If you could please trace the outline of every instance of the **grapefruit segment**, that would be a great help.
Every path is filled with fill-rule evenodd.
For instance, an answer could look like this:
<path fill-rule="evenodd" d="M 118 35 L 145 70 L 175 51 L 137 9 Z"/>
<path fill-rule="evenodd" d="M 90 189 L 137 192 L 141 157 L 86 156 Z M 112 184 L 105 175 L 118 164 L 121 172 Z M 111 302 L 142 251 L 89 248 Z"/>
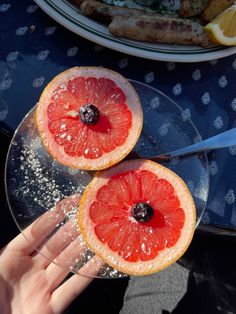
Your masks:
<path fill-rule="evenodd" d="M 164 195 L 162 199 L 161 198 L 157 199 L 154 198 L 151 202 L 151 205 L 155 208 L 157 208 L 159 212 L 165 214 L 166 211 L 171 210 L 175 210 L 179 207 L 180 203 L 179 199 L 175 195 L 171 195 L 171 196 L 165 198 Z"/>
<path fill-rule="evenodd" d="M 157 176 L 152 173 L 149 172 L 145 170 L 140 172 L 140 176 L 141 190 L 141 197 L 143 200 L 147 199 L 147 200 L 151 198 L 154 190 L 155 190 L 157 180 Z"/>
<path fill-rule="evenodd" d="M 107 222 L 118 221 L 120 218 L 123 219 L 123 213 L 119 210 L 114 209 L 110 210 L 109 207 L 108 207 L 102 203 L 96 201 L 91 205 L 90 212 L 91 220 L 96 224 L 109 223 Z"/>
<path fill-rule="evenodd" d="M 140 188 L 140 184 L 139 179 L 137 175 L 131 171 L 124 174 L 124 179 L 129 189 L 130 194 L 129 205 L 131 205 L 133 201 L 137 199 L 138 200 L 140 199 L 140 195 L 141 191 Z"/>
<path fill-rule="evenodd" d="M 108 181 L 108 185 L 113 192 L 119 200 L 120 204 L 128 204 L 130 201 L 131 196 L 127 184 L 125 180 L 122 176 L 117 176 L 116 175 L 115 180 L 110 180 Z"/>
<path fill-rule="evenodd" d="M 98 170 L 107 168 L 123 159 L 132 149 L 136 143 L 141 132 L 143 120 L 143 115 L 141 105 L 137 93 L 128 81 L 118 73 L 101 67 L 76 67 L 63 72 L 57 76 L 47 85 L 42 94 L 39 101 L 36 112 L 36 122 L 40 136 L 44 145 L 50 154 L 59 162 L 67 166 L 89 170 Z"/>
<path fill-rule="evenodd" d="M 82 197 L 79 209 L 79 222 L 81 231 L 87 244 L 93 251 L 110 265 L 123 272 L 132 275 L 140 275 L 149 274 L 161 270 L 174 262 L 184 253 L 191 241 L 194 232 L 196 219 L 196 212 L 193 200 L 189 191 L 182 179 L 168 169 L 151 161 L 143 160 L 129 160 L 97 174 L 88 186 Z"/>
<path fill-rule="evenodd" d="M 182 208 L 178 208 L 174 210 L 169 209 L 171 210 L 170 211 L 166 210 L 165 214 L 166 220 L 166 224 L 170 225 L 171 226 L 175 226 L 179 229 L 182 229 L 184 225 L 184 223 L 185 217 L 184 212 Z"/>

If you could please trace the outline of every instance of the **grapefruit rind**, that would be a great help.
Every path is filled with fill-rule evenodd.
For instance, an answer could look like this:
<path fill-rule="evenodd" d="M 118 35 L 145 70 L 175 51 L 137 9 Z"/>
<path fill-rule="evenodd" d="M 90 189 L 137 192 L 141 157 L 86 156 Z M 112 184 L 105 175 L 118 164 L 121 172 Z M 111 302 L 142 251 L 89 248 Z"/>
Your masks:
<path fill-rule="evenodd" d="M 74 67 L 63 72 L 58 75 L 48 83 L 41 96 L 37 106 L 35 118 L 39 134 L 44 145 L 51 156 L 60 163 L 66 166 L 74 168 L 79 168 L 85 170 L 103 170 L 117 163 L 127 156 L 137 142 L 142 131 L 143 117 L 142 107 L 137 93 L 128 80 L 118 73 L 102 67 L 93 67 Z M 47 115 L 47 107 L 50 102 L 53 91 L 59 86 L 78 76 L 100 78 L 107 78 L 113 80 L 118 87 L 120 87 L 126 96 L 126 103 L 132 114 L 132 125 L 129 131 L 129 133 L 123 145 L 117 147 L 112 151 L 108 153 L 104 153 L 102 156 L 95 159 L 88 159 L 83 156 L 78 157 L 74 156 L 70 156 L 66 154 L 62 146 L 56 143 L 49 130 Z"/>
<path fill-rule="evenodd" d="M 162 270 L 169 266 L 179 259 L 185 252 L 191 243 L 194 233 L 196 222 L 196 208 L 192 197 L 184 181 L 176 174 L 170 170 L 156 163 L 149 160 L 140 159 L 138 160 L 133 160 L 125 161 L 104 171 L 98 172 L 97 174 L 87 187 L 84 193 L 83 193 L 79 207 L 78 216 L 81 233 L 82 233 L 84 240 L 89 248 L 109 265 L 118 270 L 129 275 L 148 275 Z M 139 170 L 148 170 L 171 183 L 175 190 L 175 192 L 179 199 L 181 208 L 183 208 L 185 213 L 185 222 L 181 232 L 181 234 L 176 244 L 170 248 L 166 248 L 162 251 L 160 251 L 157 257 L 149 261 L 127 262 L 105 244 L 101 243 L 95 234 L 91 220 L 89 216 L 89 209 L 96 196 L 96 193 L 100 187 L 107 183 L 110 177 L 123 172 L 128 171 Z"/>

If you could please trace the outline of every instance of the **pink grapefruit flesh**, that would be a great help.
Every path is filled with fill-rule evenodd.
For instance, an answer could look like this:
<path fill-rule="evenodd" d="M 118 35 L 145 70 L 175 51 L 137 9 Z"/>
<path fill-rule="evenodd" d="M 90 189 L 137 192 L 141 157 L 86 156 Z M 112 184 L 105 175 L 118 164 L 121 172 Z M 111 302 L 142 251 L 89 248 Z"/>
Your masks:
<path fill-rule="evenodd" d="M 130 83 L 121 75 L 113 71 L 100 67 L 76 67 L 63 72 L 54 78 L 47 86 L 42 94 L 36 112 L 36 122 L 40 135 L 45 146 L 49 152 L 58 162 L 71 167 L 90 170 L 104 169 L 118 162 L 126 156 L 132 149 L 135 145 L 141 132 L 143 120 L 142 110 L 138 95 Z M 96 124 L 92 125 L 84 123 L 81 119 L 79 113 L 81 108 L 86 104 L 91 104 L 97 108 L 99 112 L 99 118 Z"/>
<path fill-rule="evenodd" d="M 161 270 L 176 261 L 185 251 L 189 245 L 193 236 L 196 220 L 196 212 L 193 200 L 189 191 L 182 179 L 168 169 L 156 163 L 145 160 L 134 160 L 123 162 L 97 175 L 88 186 L 82 197 L 79 209 L 79 222 L 81 231 L 88 246 L 111 266 L 125 273 L 133 275 L 140 275 L 149 274 Z M 148 221 L 141 222 L 134 218 L 133 209 L 136 204 L 147 204 L 153 209 L 153 214 Z"/>

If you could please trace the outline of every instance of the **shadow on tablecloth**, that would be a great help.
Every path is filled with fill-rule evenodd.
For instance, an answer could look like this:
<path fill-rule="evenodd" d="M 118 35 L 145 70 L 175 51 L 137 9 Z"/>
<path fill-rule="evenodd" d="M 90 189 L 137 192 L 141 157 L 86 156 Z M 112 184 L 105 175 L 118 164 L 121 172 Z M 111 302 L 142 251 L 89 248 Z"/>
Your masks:
<path fill-rule="evenodd" d="M 123 307 L 120 314 L 189 314 L 208 314 L 223 313 L 231 314 L 236 313 L 236 274 L 235 267 L 236 263 L 235 248 L 235 241 L 227 239 L 220 239 L 216 237 L 208 237 L 201 235 L 196 235 L 189 249 L 180 262 L 159 273 L 147 277 L 131 278 L 125 294 Z"/>

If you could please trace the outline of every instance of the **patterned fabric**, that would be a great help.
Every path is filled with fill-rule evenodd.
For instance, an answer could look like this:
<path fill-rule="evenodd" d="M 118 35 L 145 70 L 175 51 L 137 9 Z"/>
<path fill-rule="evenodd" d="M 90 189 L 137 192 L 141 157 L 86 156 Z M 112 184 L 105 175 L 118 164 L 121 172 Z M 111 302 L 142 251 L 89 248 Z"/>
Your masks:
<path fill-rule="evenodd" d="M 155 87 L 176 101 L 183 109 L 183 119 L 191 118 L 198 129 L 203 139 L 209 137 L 236 126 L 236 55 L 222 59 L 199 63 L 185 63 L 161 62 L 141 59 L 104 48 L 96 44 L 79 37 L 61 26 L 49 17 L 31 0 L 16 1 L 12 0 L 7 0 L 0 3 L 0 40 L 1 44 L 0 55 L 0 122 L 2 128 L 16 129 L 23 117 L 37 102 L 44 87 L 50 79 L 63 70 L 76 65 L 94 65 L 107 67 L 119 72 L 128 78 L 138 80 Z M 208 154 L 211 180 L 210 192 L 207 207 L 202 219 L 202 224 L 206 226 L 221 226 L 225 228 L 236 228 L 236 146 L 216 151 Z"/>

